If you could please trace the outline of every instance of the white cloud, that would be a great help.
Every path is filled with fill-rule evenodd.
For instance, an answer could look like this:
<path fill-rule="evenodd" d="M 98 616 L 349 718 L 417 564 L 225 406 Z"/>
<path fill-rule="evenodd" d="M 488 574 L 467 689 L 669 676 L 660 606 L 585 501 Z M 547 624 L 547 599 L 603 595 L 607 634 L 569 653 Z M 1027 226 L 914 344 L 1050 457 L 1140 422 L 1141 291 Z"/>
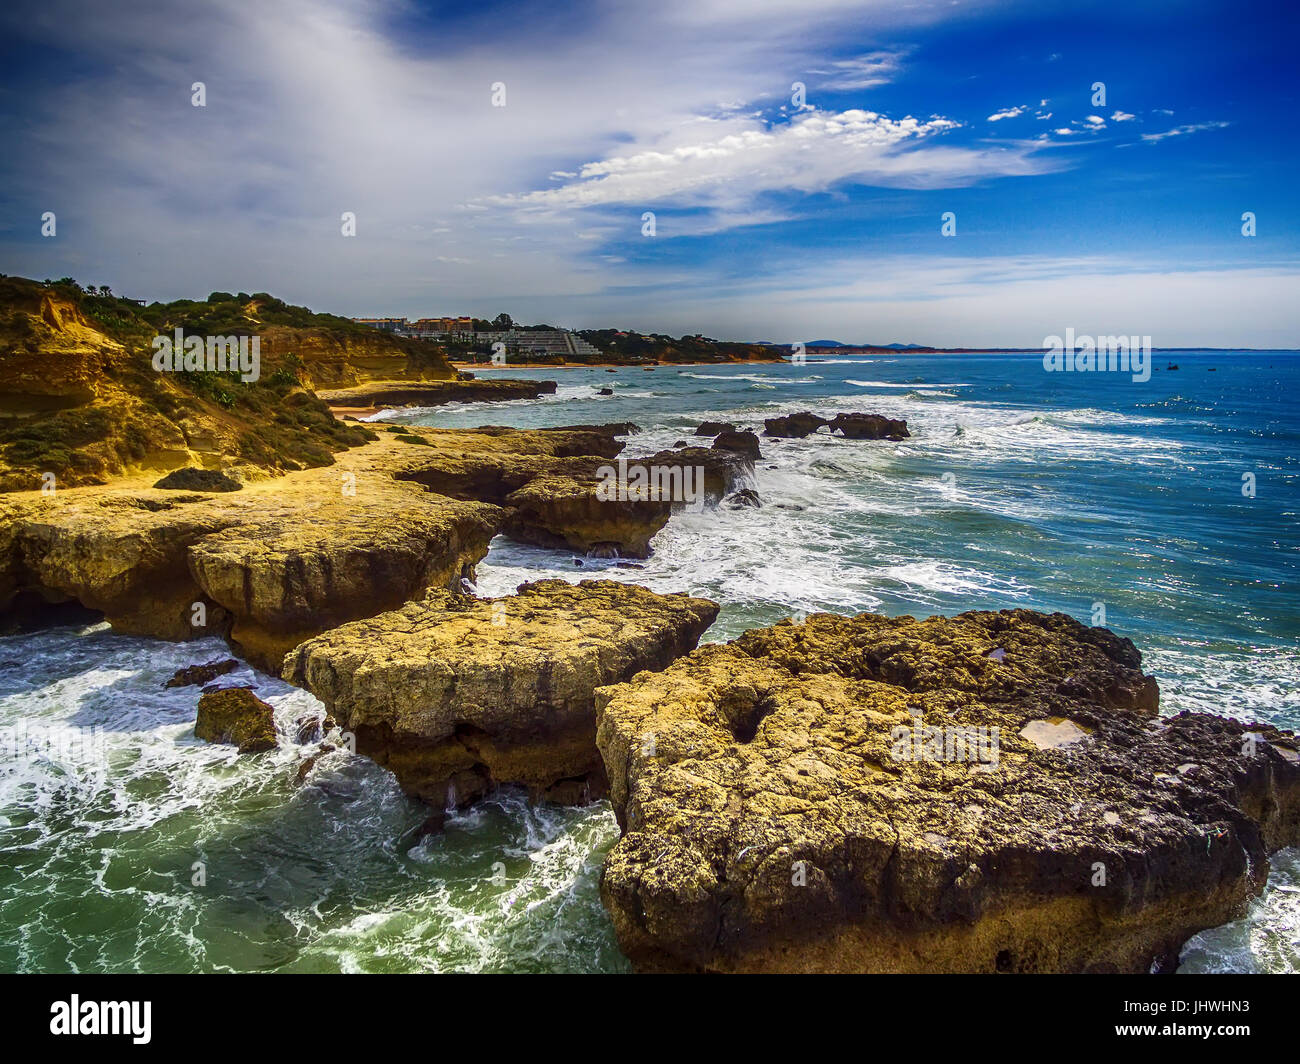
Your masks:
<path fill-rule="evenodd" d="M 1124 112 L 1120 110 L 1116 110 L 1111 116 L 1111 121 L 1118 122 L 1130 121 L 1135 119 L 1135 115 Z"/>
<path fill-rule="evenodd" d="M 1140 135 L 1143 141 L 1154 143 L 1168 138 L 1186 135 L 1207 130 L 1226 128 L 1230 123 L 1226 121 L 1213 121 L 1201 123 L 1180 125 L 1164 132 Z"/>
<path fill-rule="evenodd" d="M 820 75 L 819 88 L 835 91 L 849 91 L 867 89 L 888 83 L 898 74 L 902 67 L 903 53 L 899 51 L 878 51 L 853 58 L 831 62 L 811 71 L 813 75 Z"/>
<path fill-rule="evenodd" d="M 581 166 L 578 179 L 553 188 L 494 197 L 492 203 L 531 209 L 556 210 L 613 205 L 738 208 L 767 192 L 819 193 L 841 183 L 907 188 L 963 187 L 985 178 L 1046 172 L 1055 166 L 1034 157 L 1029 147 L 963 148 L 928 143 L 934 137 L 960 125 L 943 117 L 892 119 L 871 111 L 849 110 L 841 112 L 809 111 L 794 116 L 787 124 L 769 126 L 750 118 L 695 122 L 688 132 L 679 131 L 668 143 L 653 143 Z"/>
<path fill-rule="evenodd" d="M 1026 107 L 1022 105 L 1018 105 L 1013 107 L 998 111 L 988 117 L 986 121 L 993 122 L 1000 121 L 1005 119 L 1017 117 L 1025 111 Z"/>

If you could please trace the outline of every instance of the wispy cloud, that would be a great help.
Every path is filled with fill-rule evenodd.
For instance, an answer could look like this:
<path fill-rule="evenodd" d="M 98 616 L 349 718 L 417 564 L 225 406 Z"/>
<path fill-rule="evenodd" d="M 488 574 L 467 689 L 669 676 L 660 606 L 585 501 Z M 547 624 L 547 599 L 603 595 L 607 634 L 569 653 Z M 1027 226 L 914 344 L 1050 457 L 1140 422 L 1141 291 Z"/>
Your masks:
<path fill-rule="evenodd" d="M 878 51 L 847 59 L 837 60 L 809 72 L 820 77 L 819 87 L 831 91 L 853 91 L 876 87 L 887 83 L 895 78 L 901 69 L 905 53 L 901 51 Z"/>
<path fill-rule="evenodd" d="M 1231 124 L 1226 121 L 1213 121 L 1200 123 L 1182 125 L 1163 132 L 1147 134 L 1141 134 L 1141 140 L 1148 142 L 1158 142 L 1168 138 L 1187 135 L 1202 131 L 1225 128 Z"/>
<path fill-rule="evenodd" d="M 871 111 L 849 110 L 840 112 L 811 111 L 796 115 L 784 124 L 765 125 L 753 118 L 695 122 L 687 137 L 671 145 L 653 145 L 590 162 L 578 169 L 578 177 L 553 188 L 495 197 L 488 201 L 496 205 L 551 210 L 613 205 L 735 208 L 769 192 L 818 193 L 844 183 L 899 188 L 963 187 L 986 178 L 1044 173 L 1057 165 L 1035 157 L 1031 146 L 961 147 L 932 143 L 936 137 L 961 125 L 945 117 L 893 119 Z"/>
<path fill-rule="evenodd" d="M 998 111 L 993 114 L 988 116 L 987 121 L 994 122 L 1017 117 L 1022 114 L 1027 109 L 1023 104 Z"/>

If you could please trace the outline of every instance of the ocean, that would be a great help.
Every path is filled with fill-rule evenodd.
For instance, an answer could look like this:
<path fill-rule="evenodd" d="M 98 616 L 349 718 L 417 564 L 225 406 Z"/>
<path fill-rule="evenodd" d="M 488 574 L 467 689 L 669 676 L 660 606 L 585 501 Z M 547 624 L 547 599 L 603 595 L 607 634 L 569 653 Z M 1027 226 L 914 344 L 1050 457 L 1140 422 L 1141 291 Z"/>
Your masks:
<path fill-rule="evenodd" d="M 558 393 L 530 403 L 486 403 L 393 414 L 394 420 L 449 427 L 495 424 L 525 427 L 628 420 L 642 426 L 625 451 L 630 457 L 670 447 L 707 418 L 751 426 L 783 413 L 863 411 L 907 419 L 912 437 L 900 443 L 835 439 L 763 440 L 756 481 L 763 508 L 679 513 L 656 539 L 654 557 L 629 566 L 496 540 L 478 575 L 481 593 L 498 596 L 528 579 L 606 577 L 713 598 L 723 609 L 705 641 L 722 641 L 803 610 L 926 615 L 1018 607 L 1062 611 L 1134 639 L 1162 690 L 1161 712 L 1205 711 L 1300 728 L 1300 359 L 1296 352 L 1205 352 L 1156 353 L 1148 382 L 1120 373 L 1046 373 L 1037 354 L 812 357 L 804 364 L 503 371 L 506 376 L 558 379 Z M 302 751 L 287 737 L 312 696 L 246 667 L 239 675 L 275 706 L 285 741 L 278 751 L 249 758 L 192 736 L 197 688 L 162 689 L 176 668 L 227 654 L 223 643 L 173 644 L 116 635 L 101 626 L 54 628 L 0 639 L 0 971 L 614 972 L 627 970 L 597 895 L 601 860 L 618 835 L 610 807 L 533 807 L 511 790 L 449 819 L 443 835 L 417 837 L 426 812 L 400 794 L 388 773 L 343 751 L 327 755 L 307 785 L 295 781 Z M 1277 854 L 1267 891 L 1239 921 L 1198 935 L 1183 948 L 1181 971 L 1300 972 L 1300 850 Z"/>

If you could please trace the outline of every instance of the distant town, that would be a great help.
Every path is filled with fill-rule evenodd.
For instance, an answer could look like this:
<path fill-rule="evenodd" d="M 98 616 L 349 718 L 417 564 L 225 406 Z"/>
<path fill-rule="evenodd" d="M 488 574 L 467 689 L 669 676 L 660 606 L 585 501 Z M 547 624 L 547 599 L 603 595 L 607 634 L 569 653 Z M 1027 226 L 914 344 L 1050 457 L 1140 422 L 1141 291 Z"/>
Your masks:
<path fill-rule="evenodd" d="M 572 331 L 545 326 L 517 328 L 508 315 L 501 315 L 491 322 L 466 316 L 454 317 L 420 318 L 413 321 L 406 318 L 353 318 L 355 322 L 406 337 L 438 341 L 453 345 L 466 345 L 476 353 L 491 349 L 497 343 L 503 344 L 506 355 L 516 360 L 539 361 L 587 361 L 602 356 L 603 352 Z"/>

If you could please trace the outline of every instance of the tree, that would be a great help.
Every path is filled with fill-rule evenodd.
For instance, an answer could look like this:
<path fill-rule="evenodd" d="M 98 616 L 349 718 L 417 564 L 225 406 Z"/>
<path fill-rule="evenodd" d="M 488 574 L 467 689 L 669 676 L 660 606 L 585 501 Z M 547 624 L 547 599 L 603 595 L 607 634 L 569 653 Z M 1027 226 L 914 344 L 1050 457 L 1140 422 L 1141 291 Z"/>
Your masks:
<path fill-rule="evenodd" d="M 492 322 L 493 327 L 499 331 L 506 331 L 511 329 L 515 326 L 512 317 L 506 313 L 500 313 Z"/>

